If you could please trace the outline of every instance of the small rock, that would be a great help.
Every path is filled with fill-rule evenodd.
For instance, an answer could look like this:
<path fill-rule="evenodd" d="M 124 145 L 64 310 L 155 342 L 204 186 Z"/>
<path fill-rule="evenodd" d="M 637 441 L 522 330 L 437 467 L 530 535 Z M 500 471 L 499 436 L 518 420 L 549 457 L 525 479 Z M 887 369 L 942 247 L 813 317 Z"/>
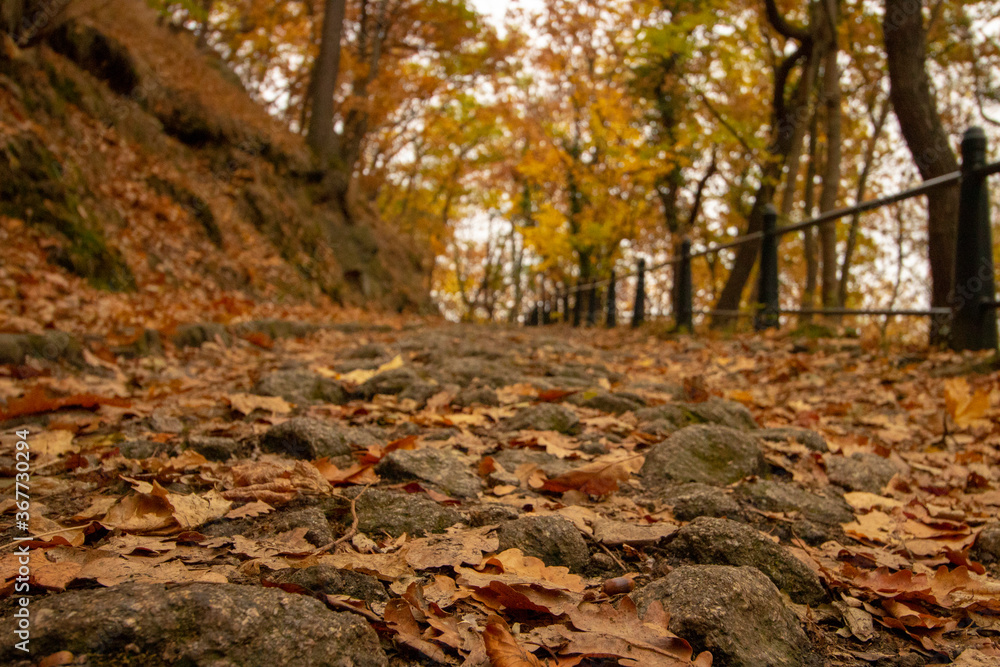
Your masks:
<path fill-rule="evenodd" d="M 714 565 L 679 566 L 663 578 L 655 581 L 632 594 L 641 614 L 655 601 L 659 600 L 670 615 L 669 630 L 691 643 L 696 652 L 711 651 L 717 665 L 728 667 L 817 667 L 823 662 L 812 650 L 808 637 L 799 625 L 794 614 L 784 603 L 778 590 L 771 581 L 756 568 Z"/>
<path fill-rule="evenodd" d="M 118 447 L 120 454 L 126 458 L 135 459 L 144 459 L 153 457 L 159 454 L 171 454 L 175 451 L 173 446 L 153 441 L 139 439 L 126 441 L 119 443 Z"/>
<path fill-rule="evenodd" d="M 468 518 L 467 523 L 472 527 L 479 527 L 497 524 L 518 518 L 520 514 L 518 510 L 511 506 L 498 503 L 488 503 L 481 506 L 475 507 L 468 510 Z"/>
<path fill-rule="evenodd" d="M 702 403 L 686 403 L 682 405 L 702 423 L 716 424 L 736 429 L 753 430 L 759 428 L 751 413 L 743 404 L 733 401 L 713 397 Z"/>
<path fill-rule="evenodd" d="M 568 472 L 574 468 L 574 463 L 543 451 L 523 448 L 508 448 L 495 453 L 493 457 L 497 463 L 509 471 L 515 471 L 522 464 L 534 464 L 550 478 L 555 477 Z"/>
<path fill-rule="evenodd" d="M 546 565 L 567 567 L 573 572 L 580 573 L 586 568 L 590 559 L 589 549 L 580 532 L 572 522 L 559 516 L 529 516 L 502 523 L 499 528 L 497 534 L 501 551 L 512 548 L 518 548 L 526 555 L 541 559 Z"/>
<path fill-rule="evenodd" d="M 298 459 L 313 460 L 323 457 L 349 457 L 352 453 L 350 438 L 351 433 L 347 429 L 307 417 L 297 417 L 272 427 L 261 438 L 260 446 L 263 451 L 282 454 Z"/>
<path fill-rule="evenodd" d="M 219 323 L 210 322 L 180 326 L 172 338 L 174 344 L 178 347 L 200 347 L 207 342 L 219 342 L 227 346 L 231 344 L 232 338 L 225 326 Z"/>
<path fill-rule="evenodd" d="M 795 427 L 779 427 L 773 428 L 761 429 L 754 434 L 766 441 L 783 442 L 790 440 L 803 445 L 814 452 L 824 453 L 828 451 L 828 446 L 823 436 L 816 432 L 808 429 Z"/>
<path fill-rule="evenodd" d="M 716 485 L 726 485 L 737 481 L 749 475 L 762 474 L 766 469 L 766 464 L 760 447 L 756 439 L 742 431 L 722 426 L 708 425 L 686 426 L 649 450 L 639 474 L 648 489 L 667 482 L 697 482 Z"/>
<path fill-rule="evenodd" d="M 274 665 L 352 667 L 385 667 L 388 663 L 375 632 L 364 620 L 352 613 L 330 611 L 320 600 L 267 587 L 199 583 L 176 585 L 130 583 L 103 589 L 70 591 L 32 602 L 31 654 L 42 656 L 65 650 L 96 664 L 191 665 Z M 9 641 L 0 646 L 0 662 L 11 664 L 24 657 Z M 3 634 L 13 637 L 17 619 L 10 617 L 0 622 Z"/>
<path fill-rule="evenodd" d="M 680 528 L 667 547 L 667 553 L 676 558 L 700 564 L 707 564 L 755 567 L 771 579 L 777 587 L 787 593 L 793 601 L 803 604 L 817 605 L 825 600 L 827 595 L 817 575 L 804 563 L 755 529 L 738 522 L 721 518 L 701 517 Z"/>
<path fill-rule="evenodd" d="M 973 560 L 992 567 L 1000 572 L 1000 522 L 992 522 L 987 524 L 979 534 L 970 552 L 970 556 Z"/>
<path fill-rule="evenodd" d="M 550 430 L 569 435 L 578 434 L 582 429 L 579 419 L 575 413 L 564 406 L 550 403 L 543 403 L 519 410 L 514 416 L 504 420 L 501 424 L 504 429 L 512 431 L 529 430 Z"/>
<path fill-rule="evenodd" d="M 345 595 L 354 599 L 372 602 L 388 602 L 389 598 L 383 586 L 375 577 L 363 573 L 339 569 L 329 565 L 316 565 L 301 569 L 291 568 L 277 572 L 273 578 L 275 582 L 294 584 L 312 592 L 333 595 Z"/>
<path fill-rule="evenodd" d="M 803 517 L 811 521 L 831 525 L 846 523 L 854 520 L 854 513 L 848 504 L 840 497 L 830 497 L 802 489 L 794 484 L 777 480 L 758 479 L 743 483 L 736 489 L 737 496 L 743 499 L 755 508 L 767 512 L 799 513 Z"/>
<path fill-rule="evenodd" d="M 359 531 L 374 536 L 381 536 L 385 533 L 393 537 L 398 537 L 405 533 L 412 537 L 419 537 L 433 533 L 441 533 L 451 526 L 461 522 L 463 518 L 454 508 L 440 505 L 424 495 L 376 489 L 366 490 L 356 501 L 356 509 L 359 521 L 358 526 Z M 328 517 L 349 526 L 352 521 L 349 502 L 342 499 L 330 499 L 337 507 L 327 513 Z"/>
<path fill-rule="evenodd" d="M 618 415 L 628 412 L 639 410 L 645 406 L 645 401 L 635 395 L 622 393 L 603 393 L 596 396 L 586 398 L 579 403 L 581 406 L 602 411 L 603 412 Z"/>
<path fill-rule="evenodd" d="M 737 519 L 742 516 L 741 508 L 731 493 L 717 487 L 695 483 L 680 485 L 662 496 L 665 501 L 673 504 L 672 512 L 675 518 L 681 521 L 691 521 L 701 516 L 722 517 Z"/>
<path fill-rule="evenodd" d="M 242 446 L 240 442 L 232 438 L 204 436 L 189 436 L 186 442 L 187 448 L 196 451 L 209 460 L 224 462 L 235 456 L 245 456 L 247 447 Z"/>
<path fill-rule="evenodd" d="M 303 370 L 283 370 L 270 373 L 261 378 L 252 389 L 252 393 L 263 396 L 278 396 L 293 404 L 304 405 L 318 402 L 342 405 L 348 402 L 349 396 L 342 386 L 334 380 Z"/>
<path fill-rule="evenodd" d="M 829 454 L 824 457 L 828 477 L 831 482 L 851 491 L 861 491 L 879 494 L 894 475 L 903 471 L 900 466 L 878 455 L 864 452 L 856 452 L 851 457 Z"/>
<path fill-rule="evenodd" d="M 469 389 L 458 394 L 451 404 L 463 408 L 476 405 L 493 406 L 491 407 L 499 406 L 499 400 L 495 390 L 489 387 L 481 387 L 473 389 Z"/>
<path fill-rule="evenodd" d="M 426 382 L 416 382 L 406 387 L 399 395 L 399 400 L 412 400 L 416 402 L 419 408 L 424 406 L 430 398 L 441 391 L 441 386 Z"/>
<path fill-rule="evenodd" d="M 374 359 L 387 358 L 391 356 L 391 352 L 385 346 L 374 343 L 371 343 L 358 346 L 346 352 L 343 357 L 347 359 Z"/>
<path fill-rule="evenodd" d="M 281 533 L 300 528 L 306 528 L 305 539 L 316 547 L 327 545 L 335 539 L 324 512 L 317 507 L 283 509 L 264 515 L 231 520 L 219 520 L 206 524 L 198 530 L 206 535 L 224 537 L 239 535 L 256 538 L 273 537 Z"/>
<path fill-rule="evenodd" d="M 428 448 L 414 450 L 396 450 L 386 455 L 375 468 L 377 473 L 391 480 L 406 481 L 415 479 L 431 483 L 449 495 L 464 497 L 474 497 L 483 489 L 480 480 L 471 470 L 472 462 L 463 456 L 448 450 Z"/>
<path fill-rule="evenodd" d="M 415 372 L 408 368 L 397 368 L 377 374 L 358 387 L 355 394 L 366 400 L 370 400 L 376 395 L 399 395 L 412 385 L 423 382 Z"/>

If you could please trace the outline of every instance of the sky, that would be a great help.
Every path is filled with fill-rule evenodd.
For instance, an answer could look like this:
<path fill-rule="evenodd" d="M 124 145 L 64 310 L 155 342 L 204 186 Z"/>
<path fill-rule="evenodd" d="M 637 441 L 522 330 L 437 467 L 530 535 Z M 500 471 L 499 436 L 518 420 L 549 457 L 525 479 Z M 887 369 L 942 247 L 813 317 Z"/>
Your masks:
<path fill-rule="evenodd" d="M 542 6 L 543 0 L 471 0 L 471 4 L 476 8 L 476 10 L 490 18 L 494 23 L 498 27 L 502 26 L 504 17 L 508 9 L 515 6 L 521 6 L 531 8 L 537 8 Z"/>

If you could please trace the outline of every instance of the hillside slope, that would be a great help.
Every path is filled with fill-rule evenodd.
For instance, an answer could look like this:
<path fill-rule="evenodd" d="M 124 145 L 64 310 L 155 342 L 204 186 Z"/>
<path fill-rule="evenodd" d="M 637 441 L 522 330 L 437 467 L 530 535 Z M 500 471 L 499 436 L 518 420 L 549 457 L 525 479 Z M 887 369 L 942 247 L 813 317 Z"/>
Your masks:
<path fill-rule="evenodd" d="M 21 50 L 6 37 L 0 57 L 0 320 L 66 328 L 167 328 L 179 322 L 203 319 L 231 319 L 245 313 L 302 307 L 329 313 L 344 305 L 396 312 L 429 310 L 426 258 L 406 245 L 361 202 L 351 199 L 349 220 L 340 206 L 316 203 L 318 174 L 312 172 L 308 153 L 301 139 L 278 125 L 244 93 L 235 75 L 195 48 L 193 38 L 158 25 L 155 13 L 139 0 L 121 0 L 53 26 L 41 45 Z"/>

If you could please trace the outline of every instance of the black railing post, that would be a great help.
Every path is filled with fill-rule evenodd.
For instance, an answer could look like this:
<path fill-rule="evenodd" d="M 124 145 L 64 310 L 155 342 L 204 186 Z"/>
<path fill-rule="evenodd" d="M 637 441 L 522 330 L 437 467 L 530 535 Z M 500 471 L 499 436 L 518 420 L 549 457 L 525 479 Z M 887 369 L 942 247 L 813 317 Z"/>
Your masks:
<path fill-rule="evenodd" d="M 951 348 L 955 350 L 974 350 L 997 349 L 998 341 L 996 310 L 984 305 L 995 301 L 995 286 L 988 189 L 985 175 L 979 175 L 974 172 L 986 164 L 987 142 L 984 130 L 980 127 L 971 127 L 965 133 L 961 144 L 962 172 L 952 306 Z"/>
<path fill-rule="evenodd" d="M 636 292 L 633 312 L 632 327 L 638 327 L 644 322 L 645 316 L 645 272 L 646 264 L 645 259 L 640 258 L 638 262 Z"/>
<path fill-rule="evenodd" d="M 581 289 L 581 281 L 578 280 L 576 286 L 574 297 L 573 319 L 572 324 L 573 327 L 578 327 L 580 326 L 583 314 L 583 307 Z"/>
<path fill-rule="evenodd" d="M 676 301 L 674 305 L 675 311 L 675 326 L 679 330 L 693 331 L 693 287 L 691 257 L 691 240 L 685 237 L 681 244 L 681 254 L 680 261 L 675 267 L 675 278 L 676 284 L 674 292 Z"/>
<path fill-rule="evenodd" d="M 778 267 L 778 238 L 775 232 L 777 224 L 777 211 L 773 205 L 768 204 L 765 210 L 763 218 L 763 237 L 762 241 L 759 271 L 759 282 L 757 311 L 755 317 L 755 329 L 759 331 L 769 328 L 775 328 L 779 326 L 780 305 L 779 300 Z"/>
<path fill-rule="evenodd" d="M 540 288 L 541 294 L 541 325 L 546 326 L 551 323 L 550 317 L 551 309 L 546 288 L 546 283 L 544 279 L 542 279 Z"/>
<path fill-rule="evenodd" d="M 617 324 L 617 320 L 616 303 L 617 299 L 616 290 L 616 274 L 612 270 L 607 294 L 607 301 L 606 326 L 613 329 Z"/>
<path fill-rule="evenodd" d="M 592 285 L 589 286 L 588 291 L 587 326 L 591 327 L 595 326 L 597 322 L 598 300 L 598 292 L 596 286 Z"/>

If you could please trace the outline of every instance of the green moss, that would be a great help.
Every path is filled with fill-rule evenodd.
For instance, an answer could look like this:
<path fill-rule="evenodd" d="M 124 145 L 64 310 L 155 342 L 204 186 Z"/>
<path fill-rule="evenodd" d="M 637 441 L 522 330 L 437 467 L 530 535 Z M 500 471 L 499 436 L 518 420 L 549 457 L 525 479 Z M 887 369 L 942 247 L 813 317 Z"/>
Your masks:
<path fill-rule="evenodd" d="M 135 290 L 135 279 L 120 253 L 108 246 L 102 233 L 84 220 L 80 198 L 71 187 L 75 170 L 67 170 L 35 135 L 26 132 L 8 139 L 0 148 L 0 213 L 23 220 L 60 238 L 65 242 L 50 252 L 49 260 L 70 272 L 86 279 L 97 288 L 114 291 Z"/>

